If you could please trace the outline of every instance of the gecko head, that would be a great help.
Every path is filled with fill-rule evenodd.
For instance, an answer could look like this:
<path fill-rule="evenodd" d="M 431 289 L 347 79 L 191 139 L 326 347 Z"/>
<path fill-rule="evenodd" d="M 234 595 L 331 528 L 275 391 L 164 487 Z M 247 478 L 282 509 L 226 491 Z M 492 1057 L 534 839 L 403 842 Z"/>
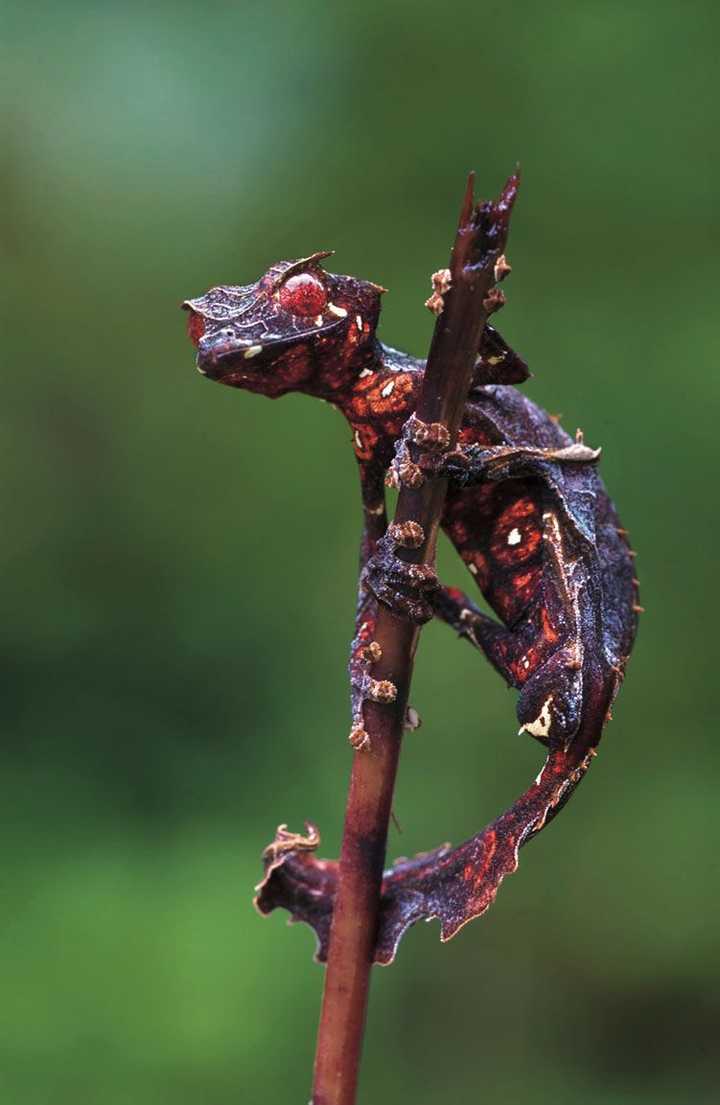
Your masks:
<path fill-rule="evenodd" d="M 183 308 L 189 312 L 188 333 L 197 348 L 197 369 L 204 375 L 227 385 L 252 391 L 274 398 L 293 390 L 326 393 L 339 390 L 352 379 L 352 363 L 359 351 L 372 342 L 380 310 L 381 287 L 370 282 L 328 273 L 319 264 L 330 253 L 322 252 L 297 260 L 274 264 L 254 285 L 215 287 L 199 298 L 184 301 Z"/>

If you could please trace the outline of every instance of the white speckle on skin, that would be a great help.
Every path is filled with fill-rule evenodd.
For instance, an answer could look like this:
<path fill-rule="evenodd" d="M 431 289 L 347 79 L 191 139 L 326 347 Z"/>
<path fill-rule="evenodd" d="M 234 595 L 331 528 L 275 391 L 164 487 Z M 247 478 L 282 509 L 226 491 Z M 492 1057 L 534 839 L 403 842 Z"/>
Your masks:
<path fill-rule="evenodd" d="M 499 356 L 492 356 L 487 358 L 488 364 L 492 366 L 495 366 L 501 363 L 505 358 L 505 354 Z"/>
<path fill-rule="evenodd" d="M 528 658 L 527 657 L 522 660 L 523 667 L 527 670 L 530 666 L 530 662 Z"/>
<path fill-rule="evenodd" d="M 323 317 L 320 313 L 314 320 L 315 325 L 318 327 L 322 326 L 324 321 Z"/>
<path fill-rule="evenodd" d="M 539 715 L 535 720 L 522 726 L 518 735 L 527 732 L 536 737 L 545 737 L 549 734 L 551 723 L 550 705 L 553 699 L 552 694 L 543 704 Z"/>
<path fill-rule="evenodd" d="M 477 575 L 478 571 L 477 565 L 472 562 L 468 564 L 468 568 L 472 575 Z"/>
<path fill-rule="evenodd" d="M 518 528 L 513 528 L 510 532 L 507 539 L 507 545 L 514 546 L 518 544 L 522 541 L 522 534 Z"/>
<path fill-rule="evenodd" d="M 354 436 L 355 443 L 358 449 L 363 449 L 363 444 L 362 439 L 358 431 L 356 429 Z"/>
<path fill-rule="evenodd" d="M 245 359 L 250 359 L 261 353 L 263 349 L 263 345 L 252 345 L 246 349 L 243 355 Z"/>
<path fill-rule="evenodd" d="M 364 368 L 359 374 L 359 378 L 365 378 L 373 374 L 372 370 L 368 368 Z"/>
<path fill-rule="evenodd" d="M 363 320 L 360 314 L 356 315 L 356 324 L 359 331 L 362 331 L 363 327 Z"/>
<path fill-rule="evenodd" d="M 381 391 L 381 397 L 385 398 L 389 397 L 392 393 L 394 389 L 395 385 L 395 381 L 391 380 Z"/>
<path fill-rule="evenodd" d="M 348 313 L 346 309 L 332 303 L 329 303 L 327 309 L 334 315 L 339 318 L 345 318 Z"/>

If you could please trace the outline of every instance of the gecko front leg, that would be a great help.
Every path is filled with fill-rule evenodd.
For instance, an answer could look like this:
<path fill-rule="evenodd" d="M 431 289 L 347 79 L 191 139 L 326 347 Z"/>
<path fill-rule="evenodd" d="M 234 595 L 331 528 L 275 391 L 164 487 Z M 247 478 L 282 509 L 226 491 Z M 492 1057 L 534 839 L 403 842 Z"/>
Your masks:
<path fill-rule="evenodd" d="M 367 582 L 377 599 L 397 614 L 419 624 L 424 624 L 435 616 L 431 598 L 440 587 L 434 565 L 408 563 L 396 555 L 399 547 L 414 549 L 423 545 L 427 535 L 416 521 L 392 523 L 378 544 L 375 553 L 367 565 Z M 423 445 L 425 449 L 443 454 L 447 451 L 450 439 L 448 430 L 442 423 L 426 424 L 419 421 L 413 413 L 407 421 L 395 449 L 395 454 L 388 473 L 388 485 L 420 487 L 426 476 L 413 461 L 408 445 L 409 441 Z"/>
<path fill-rule="evenodd" d="M 416 522 L 392 523 L 383 538 L 378 542 L 376 550 L 367 567 L 367 585 L 377 599 L 397 614 L 419 624 L 424 624 L 435 616 L 431 596 L 440 588 L 434 567 L 426 564 L 408 564 L 398 557 L 396 551 L 399 547 L 416 548 L 423 544 L 426 534 Z"/>

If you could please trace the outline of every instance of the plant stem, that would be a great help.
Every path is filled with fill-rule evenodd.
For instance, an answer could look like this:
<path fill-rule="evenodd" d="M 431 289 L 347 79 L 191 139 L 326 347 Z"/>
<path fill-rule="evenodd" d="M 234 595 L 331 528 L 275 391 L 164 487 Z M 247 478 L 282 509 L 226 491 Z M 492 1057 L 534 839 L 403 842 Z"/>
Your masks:
<path fill-rule="evenodd" d="M 364 721 L 370 747 L 354 755 L 346 813 L 315 1062 L 312 1105 L 354 1105 L 374 952 L 387 834 L 419 627 L 380 605 L 375 634 L 382 653 L 372 670 L 373 679 L 391 681 L 397 688 L 397 697 L 391 704 L 368 701 L 364 707 Z M 495 262 L 503 252 L 519 177 L 512 176 L 496 202 L 474 204 L 474 176 L 469 176 L 450 262 L 451 284 L 436 324 L 415 415 L 423 423 L 442 423 L 454 445 L 469 390 L 480 340 L 489 312 L 497 305 L 487 299 L 495 284 Z M 394 522 L 414 521 L 422 526 L 425 541 L 417 548 L 397 550 L 399 555 L 409 564 L 434 564 L 436 539 L 446 492 L 446 480 L 429 478 L 419 488 L 401 487 Z M 411 446 L 411 459 L 416 460 L 417 446 Z"/>

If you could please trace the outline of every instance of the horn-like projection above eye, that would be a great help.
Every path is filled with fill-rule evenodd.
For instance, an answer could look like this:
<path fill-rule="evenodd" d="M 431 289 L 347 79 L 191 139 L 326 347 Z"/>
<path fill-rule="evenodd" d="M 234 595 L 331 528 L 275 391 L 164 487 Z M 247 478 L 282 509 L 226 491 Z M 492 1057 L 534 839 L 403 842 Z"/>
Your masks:
<path fill-rule="evenodd" d="M 205 319 L 199 314 L 191 310 L 188 317 L 187 324 L 188 337 L 196 347 L 205 330 Z"/>
<path fill-rule="evenodd" d="M 296 315 L 310 317 L 322 314 L 327 305 L 328 297 L 325 287 L 321 280 L 309 273 L 300 273 L 289 278 L 281 287 L 279 293 L 279 300 L 282 307 L 286 310 Z"/>

